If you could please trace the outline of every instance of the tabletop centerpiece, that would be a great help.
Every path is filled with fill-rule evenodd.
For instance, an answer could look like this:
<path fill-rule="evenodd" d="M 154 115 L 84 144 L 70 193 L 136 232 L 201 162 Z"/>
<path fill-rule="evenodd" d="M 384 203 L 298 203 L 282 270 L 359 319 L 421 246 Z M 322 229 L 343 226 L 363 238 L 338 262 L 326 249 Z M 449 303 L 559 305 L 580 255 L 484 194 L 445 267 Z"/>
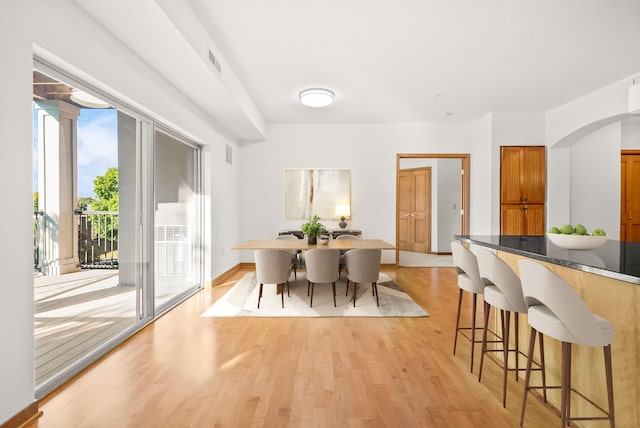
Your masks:
<path fill-rule="evenodd" d="M 317 244 L 317 239 L 323 234 L 328 232 L 325 227 L 320 221 L 320 217 L 317 215 L 313 215 L 309 220 L 309 221 L 301 226 L 301 231 L 306 235 L 308 240 L 308 244 L 313 245 Z"/>

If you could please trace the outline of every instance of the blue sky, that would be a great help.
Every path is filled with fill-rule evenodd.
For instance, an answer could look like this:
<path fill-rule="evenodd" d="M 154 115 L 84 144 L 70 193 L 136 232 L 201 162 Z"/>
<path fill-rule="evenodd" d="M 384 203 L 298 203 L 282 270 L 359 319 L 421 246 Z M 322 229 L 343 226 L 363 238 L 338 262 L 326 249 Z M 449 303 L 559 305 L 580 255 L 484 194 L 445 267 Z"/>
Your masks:
<path fill-rule="evenodd" d="M 78 119 L 78 197 L 93 197 L 93 181 L 97 176 L 102 175 L 111 167 L 117 167 L 117 109 L 95 109 L 83 108 Z M 38 157 L 37 142 L 38 138 L 37 131 L 37 112 L 34 104 L 34 139 L 33 143 L 34 157 L 34 191 L 37 191 L 38 171 L 37 172 Z"/>

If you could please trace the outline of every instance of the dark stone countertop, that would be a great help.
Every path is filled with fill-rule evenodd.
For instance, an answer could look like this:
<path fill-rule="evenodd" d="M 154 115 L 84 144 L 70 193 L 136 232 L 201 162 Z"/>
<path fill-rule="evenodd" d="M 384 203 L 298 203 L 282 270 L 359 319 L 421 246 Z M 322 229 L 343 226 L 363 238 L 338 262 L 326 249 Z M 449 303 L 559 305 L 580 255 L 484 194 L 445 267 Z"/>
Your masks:
<path fill-rule="evenodd" d="M 575 269 L 600 275 L 618 280 L 640 285 L 640 243 L 634 242 L 624 242 L 610 239 L 602 246 L 593 250 L 569 250 L 558 247 L 552 243 L 544 236 L 459 235 L 455 235 L 455 239 L 477 245 L 507 252 Z"/>

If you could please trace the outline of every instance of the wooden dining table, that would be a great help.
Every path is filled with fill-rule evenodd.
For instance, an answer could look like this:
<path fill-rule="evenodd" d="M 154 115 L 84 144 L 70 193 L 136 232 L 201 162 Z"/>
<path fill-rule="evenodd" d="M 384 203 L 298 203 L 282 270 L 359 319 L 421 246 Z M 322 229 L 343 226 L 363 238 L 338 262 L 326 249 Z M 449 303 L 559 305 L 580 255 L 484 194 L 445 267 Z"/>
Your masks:
<path fill-rule="evenodd" d="M 250 250 L 271 249 L 292 250 L 329 249 L 347 250 L 354 249 L 367 249 L 396 250 L 394 246 L 382 240 L 376 239 L 330 239 L 326 244 L 321 244 L 309 245 L 306 239 L 268 239 L 264 240 L 249 240 L 232 247 L 233 250 Z"/>

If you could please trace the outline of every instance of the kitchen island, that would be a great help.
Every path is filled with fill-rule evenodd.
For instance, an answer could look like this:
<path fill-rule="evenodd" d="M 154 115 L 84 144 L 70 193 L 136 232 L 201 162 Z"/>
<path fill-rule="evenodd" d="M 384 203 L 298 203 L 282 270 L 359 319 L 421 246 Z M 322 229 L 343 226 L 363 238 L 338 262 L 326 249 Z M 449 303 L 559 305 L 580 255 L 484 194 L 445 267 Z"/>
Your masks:
<path fill-rule="evenodd" d="M 539 261 L 566 280 L 584 300 L 592 312 L 606 318 L 614 325 L 615 334 L 612 346 L 615 408 L 617 427 L 639 427 L 640 422 L 640 362 L 640 244 L 610 240 L 595 250 L 569 250 L 557 247 L 544 236 L 498 236 L 460 235 L 455 238 L 470 245 L 491 248 L 518 273 L 517 261 L 524 258 Z M 604 362 L 601 348 L 575 346 L 573 351 L 572 386 L 592 399 L 603 408 L 607 407 L 606 386 L 604 375 Z M 557 340 L 549 339 L 545 343 L 548 384 L 559 385 L 561 345 Z M 572 413 L 593 415 L 597 410 L 572 393 Z M 530 329 L 524 317 L 520 324 L 520 349 L 526 351 Z M 548 395 L 551 402 L 558 408 L 560 403 L 559 391 L 551 390 Z M 532 375 L 532 382 L 541 383 L 535 371 Z M 609 426 L 598 422 L 588 426 Z M 520 367 L 524 367 L 525 359 L 521 357 Z"/>

